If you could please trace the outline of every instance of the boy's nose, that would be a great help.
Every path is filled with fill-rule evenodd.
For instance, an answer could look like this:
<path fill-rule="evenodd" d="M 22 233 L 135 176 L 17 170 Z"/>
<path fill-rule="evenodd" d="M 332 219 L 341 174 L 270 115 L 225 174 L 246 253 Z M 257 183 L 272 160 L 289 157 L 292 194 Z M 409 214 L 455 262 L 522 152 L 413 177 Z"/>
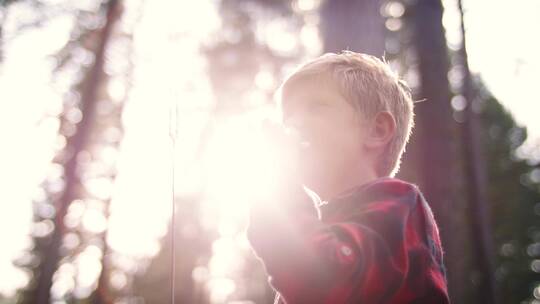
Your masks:
<path fill-rule="evenodd" d="M 295 141 L 296 142 L 300 141 L 301 139 L 301 135 L 299 131 L 296 127 L 286 127 L 285 130 L 285 132 L 290 139 Z"/>
<path fill-rule="evenodd" d="M 289 116 L 284 121 L 285 128 L 293 128 L 297 130 L 298 131 L 300 131 L 304 128 L 305 124 L 305 120 L 303 116 L 298 114 L 294 114 Z"/>
<path fill-rule="evenodd" d="M 306 149 L 311 147 L 312 143 L 311 142 L 307 137 L 305 133 L 301 133 L 303 132 L 297 128 L 293 127 L 287 127 L 286 129 L 285 127 L 285 132 L 288 138 L 288 141 L 292 144 L 298 148 L 302 149 Z"/>

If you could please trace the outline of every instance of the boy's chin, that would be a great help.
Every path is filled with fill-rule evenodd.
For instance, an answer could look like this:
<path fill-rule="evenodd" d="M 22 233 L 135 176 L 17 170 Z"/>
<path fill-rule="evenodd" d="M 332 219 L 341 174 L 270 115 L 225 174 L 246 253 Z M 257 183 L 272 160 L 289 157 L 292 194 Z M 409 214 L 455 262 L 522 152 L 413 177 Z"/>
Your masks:
<path fill-rule="evenodd" d="M 305 186 L 314 191 L 315 191 L 316 193 L 318 188 L 319 190 L 324 183 L 324 180 L 322 176 L 317 172 L 314 170 L 301 170 L 299 177 L 301 184 L 305 185 Z"/>

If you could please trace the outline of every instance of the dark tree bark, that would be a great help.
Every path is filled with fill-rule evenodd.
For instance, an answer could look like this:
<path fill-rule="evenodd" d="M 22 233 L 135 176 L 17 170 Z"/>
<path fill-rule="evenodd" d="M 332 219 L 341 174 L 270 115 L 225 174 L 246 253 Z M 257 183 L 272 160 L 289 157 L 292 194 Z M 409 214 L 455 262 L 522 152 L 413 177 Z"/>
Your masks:
<path fill-rule="evenodd" d="M 370 54 L 379 57 L 384 56 L 385 44 L 385 22 L 380 13 L 381 1 L 377 0 L 364 0 L 360 1 L 350 0 L 334 0 L 330 1 L 325 1 L 320 9 L 321 25 L 321 34 L 323 42 L 323 47 L 325 52 L 338 52 L 342 50 L 348 50 Z"/>
<path fill-rule="evenodd" d="M 70 151 L 70 157 L 65 163 L 64 169 L 65 171 L 65 186 L 63 194 L 58 201 L 56 206 L 55 227 L 48 244 L 39 271 L 39 276 L 35 292 L 34 301 L 38 304 L 47 304 L 51 302 L 50 295 L 50 291 L 53 283 L 52 279 L 61 257 L 60 250 L 62 242 L 62 238 L 65 232 L 64 218 L 71 202 L 76 198 L 80 182 L 79 174 L 77 171 L 77 154 L 84 149 L 86 145 L 92 124 L 95 112 L 97 90 L 100 84 L 103 75 L 104 55 L 112 28 L 119 16 L 117 9 L 119 5 L 117 0 L 112 0 L 108 3 L 107 12 L 107 18 L 106 23 L 101 30 L 101 35 L 95 55 L 95 61 L 88 73 L 82 88 L 81 95 L 81 105 L 82 119 L 77 126 L 77 132 L 73 136 L 69 138 L 66 148 Z"/>
<path fill-rule="evenodd" d="M 464 250 L 464 237 L 463 228 L 460 224 L 463 209 L 459 195 L 459 173 L 458 169 L 460 162 L 457 151 L 457 128 L 452 116 L 451 95 L 447 76 L 449 69 L 448 55 L 442 20 L 443 8 L 440 0 L 417 0 L 410 8 L 410 17 L 414 32 L 413 42 L 418 60 L 418 70 L 420 78 L 420 93 L 417 97 L 427 99 L 416 106 L 416 139 L 415 156 L 419 171 L 420 186 L 431 206 L 439 226 L 442 243 L 445 254 L 444 260 L 447 271 L 449 293 L 453 302 L 460 303 L 463 298 L 463 288 L 468 280 L 463 259 L 466 254 Z"/>
<path fill-rule="evenodd" d="M 493 253 L 495 250 L 491 234 L 490 211 L 487 196 L 487 173 L 486 162 L 481 144 L 481 123 L 479 115 L 473 109 L 473 101 L 475 98 L 475 91 L 469 68 L 464 25 L 462 1 L 458 0 L 461 23 L 462 45 L 459 51 L 460 63 L 463 69 L 463 95 L 467 101 L 467 105 L 464 111 L 465 117 L 461 130 L 461 134 L 463 139 L 463 148 L 468 188 L 468 199 L 471 207 L 472 231 L 474 231 L 474 245 L 476 262 L 482 275 L 478 287 L 482 292 L 478 293 L 479 298 L 477 303 L 500 303 L 499 298 L 496 293 L 496 283 L 494 273 L 495 265 Z"/>

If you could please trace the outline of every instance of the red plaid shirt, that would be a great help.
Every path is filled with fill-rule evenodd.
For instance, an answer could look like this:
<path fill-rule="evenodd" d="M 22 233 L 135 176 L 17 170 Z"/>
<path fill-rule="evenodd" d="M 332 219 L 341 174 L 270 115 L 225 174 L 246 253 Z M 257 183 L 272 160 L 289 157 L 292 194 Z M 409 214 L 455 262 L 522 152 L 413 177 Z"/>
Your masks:
<path fill-rule="evenodd" d="M 416 186 L 397 179 L 385 177 L 365 184 L 346 195 L 315 208 L 310 198 L 303 192 L 298 191 L 286 206 L 271 204 L 262 205 L 252 208 L 250 222 L 247 232 L 248 238 L 256 254 L 264 263 L 271 285 L 279 293 L 275 301 L 289 304 L 308 303 L 449 303 L 446 278 L 438 229 L 431 210 L 422 194 Z"/>

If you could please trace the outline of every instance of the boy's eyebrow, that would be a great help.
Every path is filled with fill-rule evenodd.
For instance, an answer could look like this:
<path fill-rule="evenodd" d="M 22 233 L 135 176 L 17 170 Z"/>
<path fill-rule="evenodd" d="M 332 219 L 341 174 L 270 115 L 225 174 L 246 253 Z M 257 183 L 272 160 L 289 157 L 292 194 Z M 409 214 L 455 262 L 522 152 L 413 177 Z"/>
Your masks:
<path fill-rule="evenodd" d="M 286 109 L 291 110 L 304 107 L 309 107 L 313 105 L 320 106 L 330 106 L 334 103 L 330 102 L 327 98 L 322 98 L 318 96 L 313 96 L 309 97 L 307 96 L 303 96 L 305 97 L 300 97 L 288 102 L 287 101 L 287 106 L 283 109 L 288 108 Z"/>

